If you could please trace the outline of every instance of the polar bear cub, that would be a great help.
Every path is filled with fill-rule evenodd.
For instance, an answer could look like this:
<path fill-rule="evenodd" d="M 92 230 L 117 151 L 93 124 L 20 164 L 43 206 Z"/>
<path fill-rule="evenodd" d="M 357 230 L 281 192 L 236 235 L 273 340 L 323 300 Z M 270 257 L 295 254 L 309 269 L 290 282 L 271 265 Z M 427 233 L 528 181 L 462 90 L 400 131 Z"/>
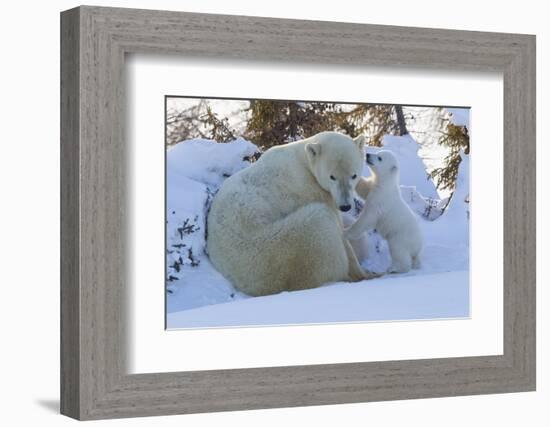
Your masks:
<path fill-rule="evenodd" d="M 354 240 L 360 238 L 363 233 L 369 230 L 376 229 L 388 243 L 392 259 L 392 263 L 389 269 L 389 273 L 406 273 L 412 268 L 420 268 L 420 255 L 423 243 L 423 237 L 415 215 L 402 199 L 399 184 L 399 165 L 393 153 L 384 150 L 374 154 L 367 154 L 366 160 L 372 176 L 363 181 L 363 195 L 366 194 L 365 205 L 356 222 L 344 231 L 347 239 Z"/>

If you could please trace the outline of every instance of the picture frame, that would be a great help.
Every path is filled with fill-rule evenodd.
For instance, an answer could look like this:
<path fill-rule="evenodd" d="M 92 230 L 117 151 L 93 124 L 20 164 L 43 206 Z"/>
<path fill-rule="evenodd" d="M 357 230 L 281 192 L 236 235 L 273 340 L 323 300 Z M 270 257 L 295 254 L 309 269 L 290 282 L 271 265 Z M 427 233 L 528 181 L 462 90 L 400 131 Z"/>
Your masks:
<path fill-rule="evenodd" d="M 82 420 L 239 410 L 527 391 L 536 390 L 535 264 L 536 260 L 535 209 L 535 37 L 531 35 L 463 31 L 159 11 L 82 6 L 61 13 L 61 414 Z M 255 59 L 349 66 L 373 65 L 438 69 L 503 72 L 504 88 L 504 250 L 503 355 L 431 359 L 142 374 L 127 374 L 126 288 L 127 284 L 126 169 L 124 93 L 124 58 L 127 53 L 172 54 L 193 57 L 236 59 Z"/>

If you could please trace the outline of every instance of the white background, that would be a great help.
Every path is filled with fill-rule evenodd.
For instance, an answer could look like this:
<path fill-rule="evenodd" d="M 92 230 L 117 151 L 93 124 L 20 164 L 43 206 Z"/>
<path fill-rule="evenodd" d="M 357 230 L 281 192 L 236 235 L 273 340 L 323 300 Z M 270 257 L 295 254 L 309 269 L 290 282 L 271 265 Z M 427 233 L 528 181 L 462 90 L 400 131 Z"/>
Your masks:
<path fill-rule="evenodd" d="M 0 213 L 1 283 L 2 364 L 4 369 L 0 389 L 3 406 L 0 415 L 2 424 L 13 426 L 21 425 L 62 426 L 73 422 L 58 415 L 59 353 L 59 147 L 59 11 L 79 4 L 71 1 L 34 2 L 6 2 L 2 11 L 1 113 L 0 185 L 2 198 Z M 104 424 L 132 426 L 165 425 L 212 426 L 237 424 L 241 426 L 314 424 L 319 425 L 457 426 L 485 424 L 500 426 L 543 426 L 548 424 L 548 403 L 550 399 L 550 373 L 544 360 L 548 358 L 550 310 L 549 291 L 543 286 L 550 280 L 549 273 L 538 267 L 538 392 L 315 407 L 109 421 Z M 457 2 L 393 0 L 390 5 L 386 2 L 360 2 L 349 0 L 334 2 L 279 0 L 275 2 L 206 0 L 158 1 L 96 1 L 103 5 L 326 20 L 493 31 L 537 33 L 538 120 L 540 130 L 549 113 L 547 77 L 550 73 L 548 42 L 550 35 L 543 2 L 525 0 L 518 3 L 467 1 Z M 549 150 L 543 135 L 538 132 L 538 196 L 539 267 L 548 259 L 548 227 L 542 220 L 550 216 L 548 198 L 549 167 L 543 167 L 548 161 Z"/>
<path fill-rule="evenodd" d="M 369 67 L 358 70 L 280 67 L 255 62 L 193 61 L 145 55 L 133 55 L 127 59 L 129 130 L 132 172 L 130 181 L 132 188 L 130 216 L 132 243 L 128 256 L 132 275 L 130 282 L 130 372 L 134 373 L 243 368 L 273 366 L 489 355 L 502 354 L 502 89 L 502 76 L 497 73 L 474 73 L 436 72 Z M 428 105 L 467 105 L 471 107 L 472 163 L 471 174 L 473 208 L 471 218 L 471 319 L 394 322 L 379 322 L 332 325 L 316 325 L 164 331 L 164 293 L 153 283 L 162 284 L 164 276 L 164 151 L 158 148 L 164 132 L 164 94 L 235 96 L 241 97 L 396 103 Z M 493 164 L 490 174 L 484 164 Z M 222 358 L 216 349 L 224 349 Z"/>

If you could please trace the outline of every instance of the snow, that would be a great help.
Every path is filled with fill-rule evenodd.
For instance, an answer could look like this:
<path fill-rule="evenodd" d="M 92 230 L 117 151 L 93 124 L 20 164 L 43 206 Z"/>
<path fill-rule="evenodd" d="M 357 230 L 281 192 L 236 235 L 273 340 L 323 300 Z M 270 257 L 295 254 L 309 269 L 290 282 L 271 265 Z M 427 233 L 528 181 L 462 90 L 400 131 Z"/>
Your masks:
<path fill-rule="evenodd" d="M 205 246 L 205 234 L 203 233 L 206 215 L 205 211 L 208 198 L 207 186 L 183 176 L 176 180 L 173 172 L 169 172 L 167 178 L 171 184 L 167 190 L 167 220 L 166 233 L 169 251 L 167 255 L 168 277 L 174 277 L 183 265 L 191 265 L 196 255 L 201 254 Z M 186 197 L 181 197 L 182 192 Z"/>
<path fill-rule="evenodd" d="M 255 145 L 243 139 L 224 144 L 209 140 L 198 139 L 181 142 L 167 151 L 167 328 L 189 328 L 324 323 L 465 317 L 469 315 L 469 249 L 468 245 L 469 215 L 467 199 L 469 192 L 469 159 L 465 154 L 460 165 L 457 190 L 441 216 L 442 208 L 448 202 L 439 200 L 433 182 L 427 179 L 425 167 L 418 155 L 418 145 L 410 135 L 400 137 L 386 136 L 383 141 L 384 148 L 393 151 L 400 162 L 402 191 L 403 197 L 418 215 L 426 239 L 422 268 L 403 275 L 386 275 L 380 278 L 356 283 L 330 283 L 314 289 L 253 298 L 238 292 L 211 264 L 205 249 L 205 233 L 206 217 L 212 198 L 224 179 L 250 165 L 249 159 L 258 151 Z M 373 271 L 385 271 L 391 260 L 386 242 L 374 231 L 369 236 L 369 257 L 361 262 L 363 266 Z M 424 215 L 427 203 L 434 203 L 432 214 Z M 354 212 L 356 216 L 362 207 L 358 199 Z"/>
<path fill-rule="evenodd" d="M 234 141 L 229 143 L 217 143 L 216 141 L 204 139 L 193 139 L 177 144 L 168 150 L 167 155 L 167 170 L 171 173 L 187 177 L 210 186 L 220 186 L 224 179 L 247 166 L 249 163 L 243 160 L 245 157 L 254 155 L 258 150 L 255 145 L 241 138 L 239 138 Z"/>
<path fill-rule="evenodd" d="M 426 167 L 427 172 L 430 173 L 437 169 L 445 166 L 445 159 L 451 152 L 450 148 L 444 144 L 440 144 L 441 132 L 446 120 L 450 120 L 453 124 L 469 126 L 470 108 L 448 108 L 420 107 L 404 106 L 403 109 L 405 116 L 407 128 L 410 133 L 420 146 L 419 155 L 422 159 Z M 452 190 L 446 189 L 438 189 L 439 197 L 446 198 L 452 194 Z"/>
<path fill-rule="evenodd" d="M 402 136 L 385 135 L 382 140 L 382 149 L 392 151 L 400 165 L 400 185 L 413 187 L 426 198 L 438 199 L 439 197 L 435 185 L 427 173 L 426 168 L 422 160 L 418 155 L 420 147 L 418 143 L 413 139 L 410 134 Z M 374 147 L 368 147 L 366 152 L 375 153 L 380 150 Z M 362 175 L 369 176 L 370 172 L 366 164 Z"/>
<path fill-rule="evenodd" d="M 401 191 L 402 197 L 412 210 L 419 215 L 431 221 L 432 221 L 441 216 L 446 206 L 448 199 L 438 200 L 440 199 L 427 198 L 418 192 L 415 186 L 409 186 L 401 185 Z"/>
<path fill-rule="evenodd" d="M 194 139 L 177 144 L 167 151 L 167 194 L 166 219 L 167 257 L 167 288 L 169 295 L 183 289 L 180 299 L 176 305 L 179 309 L 188 308 L 197 304 L 215 303 L 220 301 L 220 288 L 224 291 L 222 283 L 214 287 L 217 299 L 208 299 L 207 291 L 203 296 L 200 289 L 195 290 L 193 286 L 185 286 L 195 268 L 199 267 L 201 271 L 209 269 L 199 264 L 208 262 L 205 252 L 205 236 L 206 216 L 212 198 L 224 179 L 251 164 L 245 160 L 259 151 L 255 145 L 241 138 L 229 143 L 220 144 L 214 141 L 205 139 Z M 209 277 L 204 288 L 212 288 Z M 216 272 L 211 268 L 211 276 L 215 276 Z M 190 271 L 183 267 L 191 267 Z M 169 298 L 169 304 L 173 301 Z"/>
<path fill-rule="evenodd" d="M 464 317 L 468 316 L 468 287 L 462 285 L 468 282 L 468 271 L 457 271 L 424 276 L 400 277 L 390 277 L 384 280 L 373 280 L 359 283 L 331 284 L 312 290 L 285 292 L 267 297 L 250 298 L 228 303 L 207 306 L 168 314 L 168 324 L 189 327 L 215 327 L 220 325 L 220 319 L 224 319 L 224 326 L 300 324 L 373 321 Z M 425 295 L 431 295 L 428 300 Z"/>
<path fill-rule="evenodd" d="M 461 161 L 458 172 L 456 189 L 443 215 L 438 220 L 431 223 L 424 227 L 424 233 L 425 237 L 428 241 L 441 243 L 449 246 L 469 248 L 469 156 L 461 152 Z"/>

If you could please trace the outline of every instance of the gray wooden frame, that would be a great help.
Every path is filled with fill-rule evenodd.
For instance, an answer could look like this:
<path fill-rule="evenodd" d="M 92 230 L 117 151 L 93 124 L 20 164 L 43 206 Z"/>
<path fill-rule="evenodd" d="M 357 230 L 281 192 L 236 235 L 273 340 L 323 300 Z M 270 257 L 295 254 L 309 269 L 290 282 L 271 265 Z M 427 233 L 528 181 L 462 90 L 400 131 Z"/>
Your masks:
<path fill-rule="evenodd" d="M 475 394 L 535 390 L 535 36 L 250 17 L 91 7 L 84 6 L 61 13 L 61 410 L 63 414 L 79 419 L 92 419 L 299 406 Z M 504 355 L 495 356 L 359 363 L 128 375 L 125 370 L 126 328 L 125 322 L 126 248 L 125 202 L 124 75 L 124 54 L 132 52 L 166 53 L 188 56 L 327 64 L 408 66 L 455 70 L 486 70 L 504 73 Z"/>

